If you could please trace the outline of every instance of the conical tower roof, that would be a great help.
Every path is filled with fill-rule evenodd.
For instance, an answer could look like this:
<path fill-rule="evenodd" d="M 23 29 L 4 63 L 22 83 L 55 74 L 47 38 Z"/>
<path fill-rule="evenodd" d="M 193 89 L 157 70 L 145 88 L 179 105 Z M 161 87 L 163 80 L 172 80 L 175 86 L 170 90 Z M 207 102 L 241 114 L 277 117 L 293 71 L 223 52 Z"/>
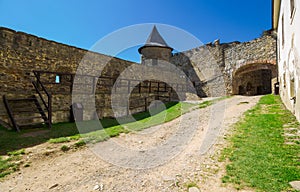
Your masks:
<path fill-rule="evenodd" d="M 151 33 L 150 34 L 147 40 L 145 45 L 139 48 L 139 53 L 141 53 L 141 49 L 145 48 L 146 47 L 161 47 L 168 48 L 172 50 L 174 49 L 170 47 L 169 47 L 158 31 L 155 25 L 154 26 Z"/>

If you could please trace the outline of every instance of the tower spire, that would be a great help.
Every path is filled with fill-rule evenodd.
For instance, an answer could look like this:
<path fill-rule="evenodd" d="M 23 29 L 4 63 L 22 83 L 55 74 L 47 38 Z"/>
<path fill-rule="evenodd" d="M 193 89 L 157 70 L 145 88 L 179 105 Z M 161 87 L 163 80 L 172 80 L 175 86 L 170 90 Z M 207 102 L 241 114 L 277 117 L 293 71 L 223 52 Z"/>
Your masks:
<path fill-rule="evenodd" d="M 167 44 L 158 31 L 156 25 L 154 25 L 154 26 L 151 33 L 148 38 L 146 42 L 146 45 L 163 46 L 168 47 L 168 45 Z"/>
<path fill-rule="evenodd" d="M 170 47 L 169 47 L 163 38 L 158 31 L 156 25 L 154 25 L 150 34 L 148 37 L 148 38 L 144 46 L 140 47 L 138 51 L 140 52 L 138 53 L 141 53 L 141 49 L 145 48 L 146 47 L 161 47 L 168 48 L 172 50 L 174 50 Z"/>
<path fill-rule="evenodd" d="M 169 61 L 172 56 L 172 54 L 173 48 L 167 45 L 167 44 L 163 38 L 158 31 L 155 25 L 154 25 L 150 34 L 145 44 L 141 47 L 138 50 L 141 55 L 141 63 L 147 65 L 153 65 L 151 66 L 157 65 L 159 60 Z"/>

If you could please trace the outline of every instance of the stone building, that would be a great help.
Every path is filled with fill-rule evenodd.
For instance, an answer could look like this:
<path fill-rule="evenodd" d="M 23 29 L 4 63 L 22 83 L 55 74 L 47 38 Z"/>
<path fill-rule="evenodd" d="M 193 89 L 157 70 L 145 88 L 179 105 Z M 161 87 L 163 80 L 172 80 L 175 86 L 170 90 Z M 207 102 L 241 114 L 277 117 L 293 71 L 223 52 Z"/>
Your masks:
<path fill-rule="evenodd" d="M 300 2 L 295 0 L 273 0 L 273 27 L 277 32 L 278 75 L 280 95 L 285 105 L 289 110 L 293 112 L 300 122 L 300 60 L 300 15 Z"/>
<path fill-rule="evenodd" d="M 154 66 L 152 65 L 157 65 L 159 60 L 161 61 L 165 61 L 170 62 L 172 55 L 173 48 L 169 47 L 158 31 L 156 27 L 157 26 L 154 26 L 146 42 L 143 46 L 138 49 L 138 51 L 141 55 L 141 63 L 145 65 Z"/>
<path fill-rule="evenodd" d="M 267 31 L 260 37 L 248 42 L 242 42 L 220 43 L 220 40 L 183 52 L 174 54 L 155 26 L 145 44 L 138 50 L 142 58 L 142 65 L 117 58 L 93 52 L 51 41 L 31 35 L 5 28 L 0 28 L 0 84 L 0 95 L 4 98 L 0 103 L 0 124 L 7 126 L 15 124 L 10 120 L 12 115 L 17 119 L 30 120 L 30 123 L 41 123 L 40 118 L 46 123 L 50 122 L 62 122 L 69 121 L 71 116 L 70 107 L 74 102 L 71 92 L 76 92 L 79 97 L 84 96 L 83 107 L 83 119 L 85 120 L 126 115 L 146 110 L 154 100 L 160 100 L 164 102 L 186 98 L 186 94 L 192 92 L 201 97 L 231 95 L 235 94 L 252 95 L 271 93 L 277 78 L 276 55 L 276 37 L 272 31 Z M 115 113 L 114 108 L 111 104 L 113 99 L 112 94 L 118 102 L 127 97 L 126 104 L 119 104 L 116 108 L 122 108 L 121 112 Z M 15 109 L 24 107 L 35 108 L 36 112 L 24 113 Z M 80 62 L 86 62 L 85 68 L 79 69 L 81 76 L 75 75 Z M 130 74 L 141 74 L 130 78 L 125 75 Z M 92 71 L 92 74 L 84 75 L 86 71 Z M 6 109 L 10 106 L 11 113 Z M 88 61 L 82 61 L 88 56 Z M 158 79 L 156 74 L 161 74 Z"/>

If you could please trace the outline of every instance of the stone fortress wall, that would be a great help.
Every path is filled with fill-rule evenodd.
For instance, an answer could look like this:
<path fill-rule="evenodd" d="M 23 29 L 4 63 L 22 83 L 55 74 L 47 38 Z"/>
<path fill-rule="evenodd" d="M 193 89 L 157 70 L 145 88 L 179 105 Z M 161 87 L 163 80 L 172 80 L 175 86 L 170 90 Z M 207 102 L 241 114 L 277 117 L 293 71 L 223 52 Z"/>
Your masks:
<path fill-rule="evenodd" d="M 1 98 L 0 103 L 0 124 L 11 123 L 1 97 L 5 95 L 9 98 L 24 98 L 37 93 L 36 92 L 31 82 L 35 81 L 34 70 L 41 72 L 39 77 L 47 89 L 52 95 L 53 122 L 64 122 L 70 120 L 70 107 L 72 104 L 72 81 L 78 67 L 84 56 L 88 54 L 89 60 L 86 65 L 87 69 L 81 70 L 91 71 L 90 75 L 104 77 L 108 77 L 101 80 L 87 77 L 79 79 L 86 82 L 90 86 L 81 86 L 86 89 L 84 94 L 89 94 L 92 89 L 91 85 L 91 81 L 96 80 L 95 93 L 89 95 L 89 100 L 85 101 L 85 107 L 84 119 L 90 119 L 114 116 L 111 106 L 111 93 L 114 83 L 121 72 L 130 66 L 141 66 L 136 63 L 97 53 L 89 52 L 86 50 L 48 40 L 24 33 L 5 28 L 0 28 L 0 94 Z M 149 104 L 159 96 L 161 100 L 169 96 L 173 99 L 177 99 L 177 95 L 173 92 L 171 93 L 157 92 L 158 86 L 162 89 L 172 89 L 163 83 L 152 82 L 152 84 L 146 81 L 139 86 L 134 88 L 132 92 L 130 102 L 130 112 L 136 112 L 145 110 L 145 103 Z M 89 114 L 89 108 L 94 104 L 92 100 L 96 101 L 97 114 Z M 124 89 L 128 90 L 128 81 L 125 80 L 119 83 L 124 84 Z M 103 66 L 103 69 L 99 75 L 97 69 L 101 68 L 98 66 Z M 56 83 L 57 75 L 60 79 L 60 83 Z M 171 72 L 165 71 L 170 76 Z"/>
<path fill-rule="evenodd" d="M 58 72 L 75 73 L 78 65 L 87 51 L 85 50 L 51 41 L 31 35 L 4 28 L 0 28 L 0 70 L 1 96 L 6 95 L 9 97 L 21 97 L 34 94 L 35 91 L 31 81 L 35 79 L 33 74 L 33 70 Z M 53 113 L 55 114 L 53 120 L 55 122 L 66 121 L 69 115 L 71 100 L 71 94 L 68 86 L 60 86 L 61 92 L 62 93 L 54 93 L 58 90 L 52 91 L 53 101 Z M 121 71 L 133 63 L 99 54 L 95 54 L 95 57 L 100 60 L 106 61 L 110 60 L 110 66 L 115 68 Z M 3 102 L 0 102 L 0 116 L 2 121 L 9 122 Z M 41 77 L 47 82 L 51 82 L 55 83 L 55 76 Z M 115 75 L 116 71 L 111 71 L 112 75 Z M 66 83 L 62 78 L 62 84 Z M 109 71 L 104 71 L 104 73 L 110 73 Z"/>
<path fill-rule="evenodd" d="M 114 116 L 111 107 L 111 98 L 112 88 L 118 77 L 125 69 L 131 66 L 138 66 L 142 72 L 142 65 L 98 53 L 93 53 L 86 50 L 48 40 L 24 33 L 5 28 L 0 28 L 0 96 L 7 95 L 7 97 L 19 97 L 31 95 L 35 93 L 31 81 L 35 79 L 32 70 L 53 72 L 55 73 L 41 73 L 41 80 L 47 84 L 48 90 L 52 93 L 53 101 L 53 122 L 58 122 L 69 121 L 70 117 L 70 107 L 72 104 L 72 98 L 71 93 L 73 76 L 70 74 L 75 74 L 78 66 L 84 56 L 88 53 L 92 59 L 88 66 L 92 67 L 96 65 L 101 65 L 105 66 L 100 75 L 101 76 L 110 78 L 100 80 L 96 78 L 95 95 L 89 98 L 95 98 L 97 114 L 85 114 L 85 119 L 90 119 Z M 271 78 L 274 80 L 276 72 L 276 41 L 273 33 L 269 32 L 256 39 L 249 42 L 241 43 L 237 42 L 220 44 L 218 41 L 181 53 L 174 54 L 170 60 L 171 63 L 183 70 L 188 77 L 192 82 L 197 91 L 198 96 L 202 97 L 211 96 L 221 96 L 225 95 L 238 94 L 235 87 L 246 87 L 248 82 L 252 82 L 251 87 L 259 87 L 265 73 L 271 73 Z M 130 96 L 132 98 L 129 103 L 133 106 L 141 106 L 133 108 L 131 112 L 137 112 L 145 109 L 145 97 L 147 97 L 146 106 L 156 99 L 162 100 L 167 97 L 170 100 L 175 100 L 179 97 L 170 86 L 163 83 L 150 83 L 146 81 L 134 88 Z M 3 103 L 1 99 L 0 104 L 0 122 L 10 123 Z M 174 76 L 174 70 L 164 69 L 167 76 Z M 245 94 L 255 94 L 255 92 L 245 91 Z M 89 103 L 85 103 L 85 108 L 89 108 Z M 259 70 L 260 77 L 254 72 Z M 57 76 L 59 76 L 59 83 L 56 83 Z M 187 91 L 182 87 L 181 91 Z M 253 81 L 252 77 L 258 79 Z M 86 81 L 93 81 L 91 78 Z M 166 91 L 157 91 L 163 89 Z"/>
<path fill-rule="evenodd" d="M 194 83 L 200 97 L 212 96 L 216 96 L 240 94 L 237 90 L 239 86 L 246 86 L 248 82 L 252 82 L 252 87 L 257 87 L 262 86 L 265 81 L 269 82 L 269 79 L 261 79 L 263 78 L 261 74 L 267 73 L 271 73 L 271 79 L 273 79 L 273 84 L 276 80 L 277 75 L 276 58 L 276 35 L 271 31 L 266 31 L 262 36 L 251 41 L 242 43 L 238 42 L 224 43 L 220 44 L 219 40 L 217 40 L 213 43 L 209 43 L 200 47 L 189 50 L 185 52 L 175 54 L 172 58 L 171 62 L 181 67 Z M 255 91 L 247 95 L 251 95 L 260 94 Z"/>

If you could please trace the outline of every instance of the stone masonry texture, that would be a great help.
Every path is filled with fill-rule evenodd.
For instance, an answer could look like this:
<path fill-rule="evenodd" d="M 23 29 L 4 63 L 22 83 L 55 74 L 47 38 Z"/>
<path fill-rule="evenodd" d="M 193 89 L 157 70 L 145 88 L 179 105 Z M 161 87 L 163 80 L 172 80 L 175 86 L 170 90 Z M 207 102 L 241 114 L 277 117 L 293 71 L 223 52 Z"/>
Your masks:
<path fill-rule="evenodd" d="M 86 101 L 84 108 L 89 110 L 89 107 L 96 106 L 96 114 L 89 114 L 88 110 L 84 113 L 84 119 L 90 119 L 114 116 L 110 102 L 114 84 L 122 72 L 131 67 L 135 68 L 143 74 L 143 66 L 139 64 L 113 57 L 93 52 L 48 40 L 39 37 L 5 28 L 0 28 L 0 96 L 6 95 L 9 98 L 13 98 L 24 97 L 35 94 L 35 90 L 31 82 L 35 80 L 33 70 L 53 72 L 53 74 L 41 73 L 41 80 L 52 94 L 53 122 L 62 122 L 70 120 L 70 107 L 72 104 L 72 97 L 71 93 L 73 76 L 64 74 L 87 73 L 93 76 L 108 77 L 107 79 L 95 79 L 96 85 L 95 94 L 85 96 L 92 102 Z M 252 73 L 258 69 L 262 74 L 262 70 L 271 70 L 272 78 L 275 78 L 273 74 L 276 74 L 276 64 L 276 40 L 275 35 L 271 31 L 264 33 L 261 37 L 251 41 L 242 43 L 238 42 L 226 43 L 221 44 L 217 41 L 180 53 L 176 53 L 171 57 L 170 62 L 183 71 L 192 83 L 200 97 L 215 96 L 221 96 L 235 94 L 235 86 L 242 86 L 246 81 L 243 75 L 246 72 Z M 156 99 L 163 100 L 172 94 L 172 100 L 176 100 L 179 96 L 173 93 L 175 88 L 170 85 L 151 83 L 145 81 L 139 86 L 133 87 L 130 96 L 129 108 L 130 112 L 138 112 L 145 109 L 145 97 L 148 97 L 147 106 Z M 2 100 L 0 102 L 0 120 L 8 123 L 10 122 Z M 165 76 L 174 76 L 175 70 L 165 69 L 163 65 L 159 68 L 165 70 Z M 79 67 L 79 63 L 88 55 L 89 59 L 84 67 Z M 89 85 L 93 78 L 83 77 L 78 82 L 86 81 Z M 57 74 L 60 76 L 60 83 L 55 83 Z M 164 93 L 159 93 L 157 86 L 160 90 L 165 89 Z M 92 90 L 92 87 L 86 87 L 82 89 Z M 99 66 L 104 66 L 99 75 L 100 70 Z M 125 89 L 128 82 L 123 82 Z M 260 79 L 254 81 L 254 87 L 256 82 Z"/>

